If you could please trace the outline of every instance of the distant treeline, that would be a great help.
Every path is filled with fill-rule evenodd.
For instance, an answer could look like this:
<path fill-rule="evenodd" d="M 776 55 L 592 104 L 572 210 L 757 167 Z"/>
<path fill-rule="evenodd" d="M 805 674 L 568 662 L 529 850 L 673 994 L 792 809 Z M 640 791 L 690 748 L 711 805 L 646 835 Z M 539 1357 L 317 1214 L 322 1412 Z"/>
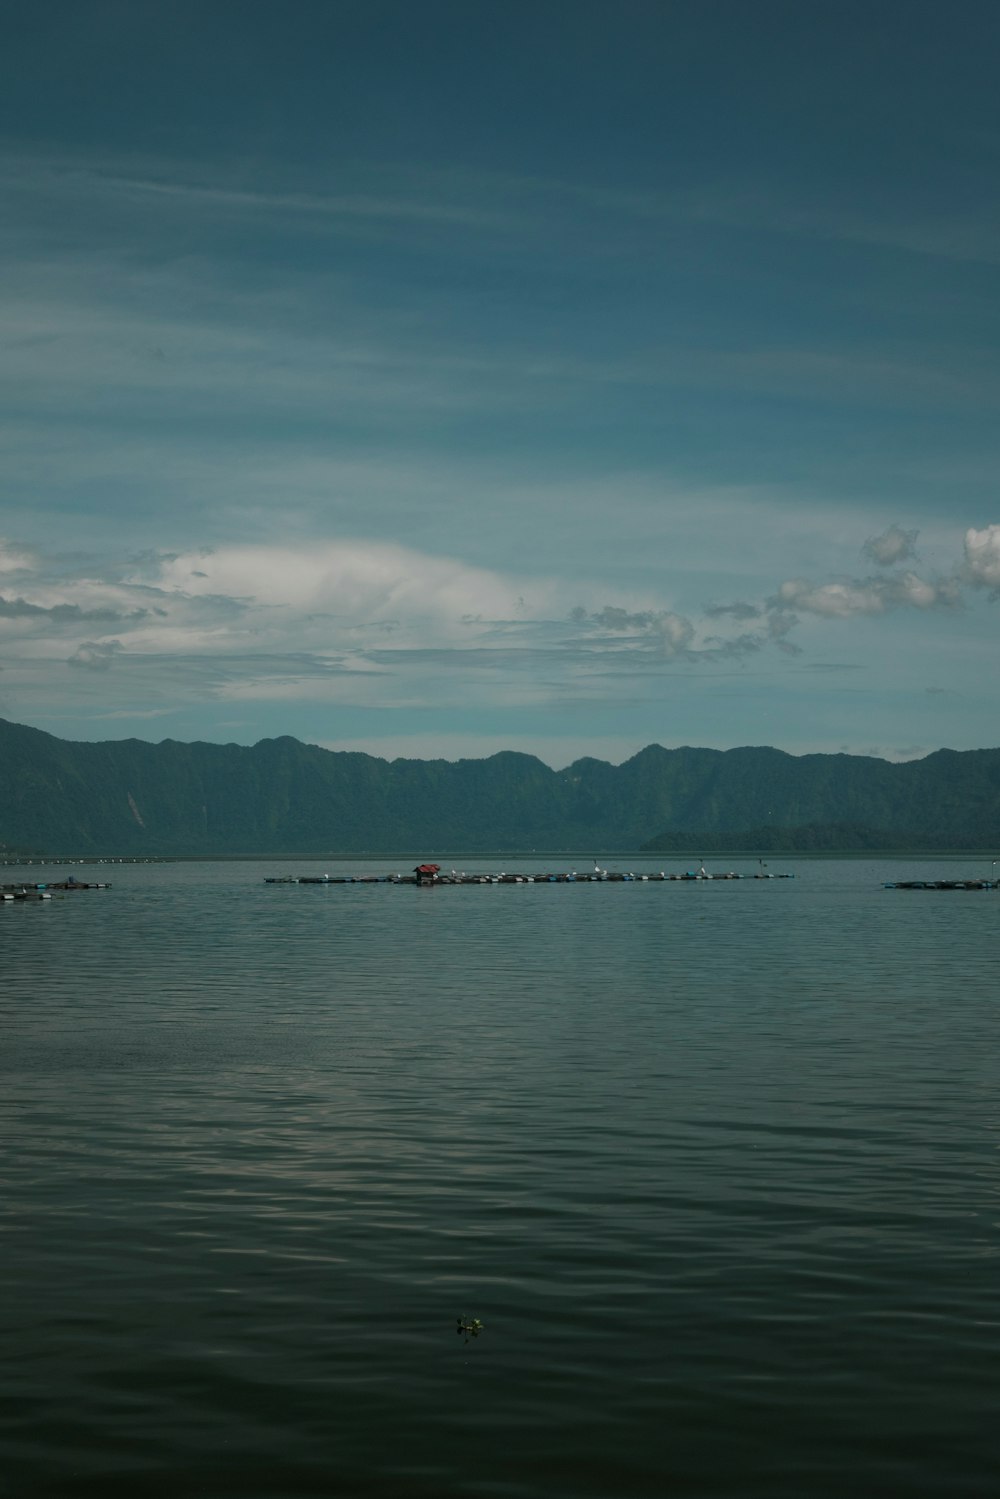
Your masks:
<path fill-rule="evenodd" d="M 249 746 L 135 740 L 76 743 L 0 719 L 0 838 L 9 845 L 59 854 L 136 856 L 379 853 L 433 857 L 435 853 L 576 850 L 598 854 L 637 849 L 800 851 L 857 851 L 869 849 L 997 849 L 1000 845 L 1000 750 L 940 751 L 904 764 L 844 754 L 795 756 L 765 746 L 718 750 L 650 746 L 619 766 L 586 757 L 557 772 L 530 755 L 504 752 L 485 759 L 387 761 L 356 752 L 332 752 L 285 736 Z"/>
<path fill-rule="evenodd" d="M 829 823 L 792 827 L 757 827 L 726 835 L 717 831 L 701 833 L 673 831 L 663 833 L 641 846 L 646 851 L 688 851 L 693 849 L 706 852 L 855 852 L 948 851 L 957 848 L 954 837 L 926 832 L 879 829 L 851 823 Z"/>

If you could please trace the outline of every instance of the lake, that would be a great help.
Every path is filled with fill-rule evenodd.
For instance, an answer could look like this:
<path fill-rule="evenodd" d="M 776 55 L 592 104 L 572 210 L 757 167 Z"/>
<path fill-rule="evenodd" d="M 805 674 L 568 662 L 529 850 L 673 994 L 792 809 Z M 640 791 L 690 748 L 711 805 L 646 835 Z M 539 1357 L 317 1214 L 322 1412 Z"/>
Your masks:
<path fill-rule="evenodd" d="M 448 887 L 264 885 L 265 875 L 407 870 L 416 859 L 73 866 L 78 879 L 112 879 L 113 887 L 0 908 L 3 1342 L 0 1488 L 15 1496 L 288 1499 L 311 1495 L 536 1499 L 727 1496 L 738 1499 L 994 1494 L 1000 1476 L 995 1422 L 1000 1383 L 1000 985 L 997 968 L 1000 892 L 891 892 L 886 878 L 989 876 L 990 859 L 807 860 L 772 856 L 795 880 Z M 573 858 L 514 857 L 437 856 L 447 868 L 572 868 Z M 604 860 L 612 869 L 683 870 L 691 860 L 634 855 Z M 707 866 L 754 872 L 757 860 L 722 858 Z M 483 1323 L 478 1337 L 458 1334 L 458 1319 Z M 33 866 L 33 880 L 71 872 Z"/>

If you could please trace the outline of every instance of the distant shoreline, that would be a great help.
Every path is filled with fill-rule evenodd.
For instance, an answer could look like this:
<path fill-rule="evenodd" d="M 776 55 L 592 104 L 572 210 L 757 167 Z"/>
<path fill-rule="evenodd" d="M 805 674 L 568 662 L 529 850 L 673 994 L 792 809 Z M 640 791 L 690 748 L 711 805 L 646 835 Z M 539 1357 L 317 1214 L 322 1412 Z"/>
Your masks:
<path fill-rule="evenodd" d="M 453 862 L 475 858 L 546 860 L 557 858 L 585 865 L 596 856 L 625 868 L 629 860 L 654 864 L 661 856 L 715 864 L 728 860 L 756 862 L 777 857 L 799 861 L 935 858 L 940 859 L 1000 859 L 1000 850 L 995 847 L 935 848 L 921 847 L 870 849 L 775 850 L 738 848 L 709 850 L 695 843 L 661 850 L 543 849 L 489 848 L 433 849 L 436 859 Z M 202 853 L 159 855 L 37 854 L 0 859 L 0 868 L 66 865 L 155 865 L 217 863 L 354 863 L 370 861 L 398 864 L 407 869 L 427 851 L 348 850 L 311 852 Z"/>

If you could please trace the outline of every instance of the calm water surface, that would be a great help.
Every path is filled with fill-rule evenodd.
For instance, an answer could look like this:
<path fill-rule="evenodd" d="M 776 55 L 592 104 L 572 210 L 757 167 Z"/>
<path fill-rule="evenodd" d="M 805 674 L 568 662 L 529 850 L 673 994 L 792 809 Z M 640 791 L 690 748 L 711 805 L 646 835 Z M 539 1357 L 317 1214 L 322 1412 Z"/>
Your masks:
<path fill-rule="evenodd" d="M 415 888 L 264 886 L 264 874 L 318 871 L 306 861 L 80 868 L 115 887 L 0 909 L 0 1220 L 4 1297 L 0 1488 L 16 1496 L 296 1499 L 300 1496 L 494 1496 L 498 1499 L 995 1495 L 1000 1477 L 996 1414 L 1000 1383 L 999 894 L 886 892 L 883 878 L 989 873 L 989 861 L 774 861 L 796 880 L 737 883 Z M 458 1317 L 482 1319 L 483 1335 L 466 1343 L 455 1330 Z"/>

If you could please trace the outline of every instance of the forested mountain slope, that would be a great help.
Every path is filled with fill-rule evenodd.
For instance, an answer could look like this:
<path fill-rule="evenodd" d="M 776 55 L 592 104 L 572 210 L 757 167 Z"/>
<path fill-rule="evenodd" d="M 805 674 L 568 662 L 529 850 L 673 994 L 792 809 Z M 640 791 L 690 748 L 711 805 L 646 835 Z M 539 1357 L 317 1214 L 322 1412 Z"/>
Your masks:
<path fill-rule="evenodd" d="M 557 773 L 530 755 L 506 752 L 478 761 L 381 760 L 361 753 L 333 752 L 286 737 L 246 746 L 134 740 L 78 744 L 0 719 L 0 843 L 60 853 L 167 854 L 291 853 L 532 849 L 623 849 L 673 847 L 704 838 L 707 847 L 993 847 L 1000 844 L 1000 750 L 940 751 L 904 765 L 844 754 L 795 757 L 771 748 L 710 749 L 648 747 L 619 767 L 586 757 Z"/>

